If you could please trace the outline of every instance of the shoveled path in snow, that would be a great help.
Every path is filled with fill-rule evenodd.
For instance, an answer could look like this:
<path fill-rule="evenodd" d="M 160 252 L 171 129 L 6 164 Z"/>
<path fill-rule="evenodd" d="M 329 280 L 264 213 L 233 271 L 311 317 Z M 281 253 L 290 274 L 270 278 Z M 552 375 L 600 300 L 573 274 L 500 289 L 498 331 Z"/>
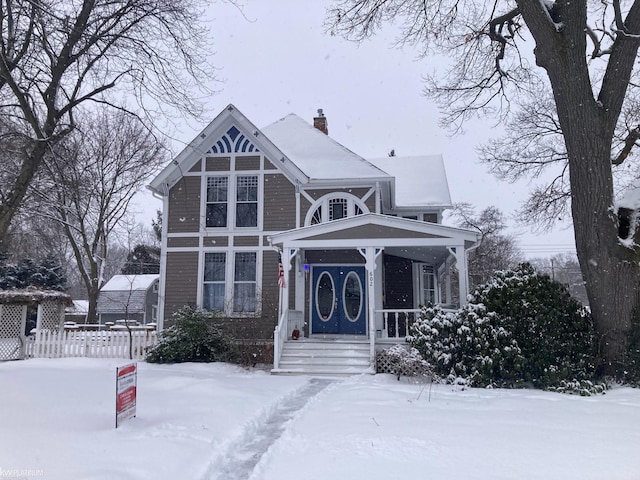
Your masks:
<path fill-rule="evenodd" d="M 263 455 L 269 448 L 282 434 L 286 427 L 286 423 L 316 395 L 336 380 L 313 378 L 307 384 L 276 405 L 268 416 L 247 427 L 238 438 L 229 444 L 225 452 L 221 452 L 212 463 L 209 468 L 209 472 L 205 479 L 210 480 L 247 480 L 250 476 Z"/>

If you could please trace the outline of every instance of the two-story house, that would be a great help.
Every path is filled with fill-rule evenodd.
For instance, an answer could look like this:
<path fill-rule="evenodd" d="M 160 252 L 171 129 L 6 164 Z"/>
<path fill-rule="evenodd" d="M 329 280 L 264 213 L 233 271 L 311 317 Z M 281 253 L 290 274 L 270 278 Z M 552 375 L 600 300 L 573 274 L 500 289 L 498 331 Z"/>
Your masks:
<path fill-rule="evenodd" d="M 477 233 L 441 225 L 442 212 L 452 206 L 442 156 L 392 157 L 366 160 L 328 137 L 327 119 L 320 109 L 312 125 L 293 113 L 260 130 L 233 105 L 228 105 L 148 186 L 163 202 L 163 234 L 158 311 L 159 329 L 170 324 L 172 314 L 186 304 L 217 311 L 229 321 L 250 326 L 251 335 L 274 340 L 274 371 L 298 371 L 305 360 L 304 355 L 287 360 L 292 354 L 286 349 L 317 349 L 317 342 L 336 344 L 349 341 L 345 351 L 359 343 L 364 358 L 360 369 L 371 369 L 377 343 L 403 340 L 420 304 L 435 303 L 454 305 L 465 304 L 468 287 L 466 255 L 478 242 Z M 328 373 L 336 370 L 326 366 L 341 361 L 336 358 L 315 369 Z M 291 340 L 292 330 L 300 330 L 300 340 Z M 307 355 L 307 359 L 323 356 L 314 351 Z"/>

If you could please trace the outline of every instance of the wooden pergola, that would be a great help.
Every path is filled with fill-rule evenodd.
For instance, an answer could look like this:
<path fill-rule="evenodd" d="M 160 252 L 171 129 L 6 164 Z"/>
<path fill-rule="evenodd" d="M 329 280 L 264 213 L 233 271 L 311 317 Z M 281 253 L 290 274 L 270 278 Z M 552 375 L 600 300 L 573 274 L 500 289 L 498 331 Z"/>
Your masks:
<path fill-rule="evenodd" d="M 25 347 L 27 337 L 32 328 L 56 331 L 63 329 L 65 308 L 72 304 L 71 296 L 59 291 L 45 290 L 34 288 L 25 289 L 16 289 L 0 290 L 0 361 L 9 360 L 24 359 L 26 355 Z M 28 317 L 29 307 L 38 309 L 34 325 L 28 325 Z"/>

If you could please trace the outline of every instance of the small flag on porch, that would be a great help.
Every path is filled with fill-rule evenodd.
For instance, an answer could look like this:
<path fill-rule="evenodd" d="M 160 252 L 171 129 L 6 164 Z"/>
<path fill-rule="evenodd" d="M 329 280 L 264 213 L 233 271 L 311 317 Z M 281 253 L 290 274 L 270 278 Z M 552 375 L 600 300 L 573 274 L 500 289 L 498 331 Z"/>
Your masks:
<path fill-rule="evenodd" d="M 281 255 L 279 255 L 278 276 L 278 287 L 283 289 L 286 285 L 284 275 L 284 269 L 283 267 Z"/>

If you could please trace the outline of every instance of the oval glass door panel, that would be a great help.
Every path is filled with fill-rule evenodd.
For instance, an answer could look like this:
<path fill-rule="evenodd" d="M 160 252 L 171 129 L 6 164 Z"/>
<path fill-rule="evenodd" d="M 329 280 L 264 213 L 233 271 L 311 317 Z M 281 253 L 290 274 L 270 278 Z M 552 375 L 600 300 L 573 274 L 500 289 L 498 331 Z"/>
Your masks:
<path fill-rule="evenodd" d="M 316 308 L 319 318 L 323 321 L 328 321 L 331 317 L 333 313 L 336 299 L 334 282 L 331 276 L 328 272 L 323 272 L 318 279 L 316 286 Z"/>
<path fill-rule="evenodd" d="M 344 283 L 343 292 L 343 301 L 344 309 L 347 319 L 351 322 L 357 321 L 360 316 L 363 302 L 363 293 L 361 281 L 357 273 L 352 271 L 348 273 Z"/>

